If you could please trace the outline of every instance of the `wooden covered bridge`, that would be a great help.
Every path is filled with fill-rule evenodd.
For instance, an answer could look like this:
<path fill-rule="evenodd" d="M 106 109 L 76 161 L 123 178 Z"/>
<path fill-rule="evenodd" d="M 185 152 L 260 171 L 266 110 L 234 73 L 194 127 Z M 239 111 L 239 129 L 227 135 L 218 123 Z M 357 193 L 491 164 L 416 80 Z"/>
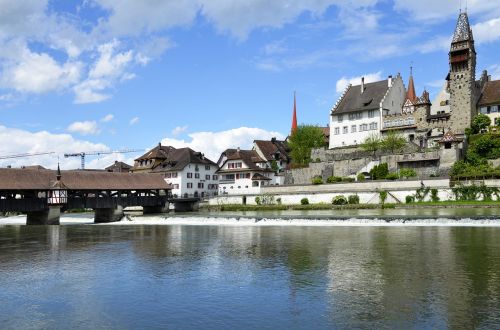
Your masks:
<path fill-rule="evenodd" d="M 41 169 L 11 169 L 5 168 L 0 170 L 0 212 L 21 212 L 27 214 L 27 224 L 59 224 L 59 220 L 61 211 L 76 209 L 93 209 L 95 213 L 95 222 L 110 222 L 120 220 L 123 216 L 123 208 L 130 206 L 142 206 L 144 213 L 159 213 L 168 209 L 168 203 L 172 200 L 170 195 L 171 187 L 165 181 L 161 175 L 149 174 L 116 173 L 101 171 L 56 171 Z"/>

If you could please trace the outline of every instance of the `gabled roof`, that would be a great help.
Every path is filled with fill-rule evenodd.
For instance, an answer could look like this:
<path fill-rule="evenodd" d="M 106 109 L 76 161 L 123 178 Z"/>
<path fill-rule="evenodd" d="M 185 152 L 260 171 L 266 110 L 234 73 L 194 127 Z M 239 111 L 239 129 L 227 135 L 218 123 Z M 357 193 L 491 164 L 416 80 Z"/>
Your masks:
<path fill-rule="evenodd" d="M 176 149 L 170 146 L 163 146 L 159 143 L 156 147 L 148 151 L 143 155 L 136 159 L 134 160 L 136 161 L 147 160 L 160 159 L 164 159 L 168 158 L 168 156 L 171 150 Z"/>
<path fill-rule="evenodd" d="M 455 142 L 461 142 L 462 140 L 463 139 L 458 139 L 451 131 L 450 129 L 448 132 L 446 132 L 438 142 L 440 143 Z"/>
<path fill-rule="evenodd" d="M 158 145 L 158 146 L 149 151 L 142 156 L 136 159 L 137 162 L 153 160 L 152 164 L 148 164 L 145 166 L 134 167 L 134 169 L 139 170 L 149 169 L 154 172 L 179 171 L 189 164 L 211 165 L 216 166 L 216 164 L 204 156 L 201 152 L 197 152 L 189 148 L 182 148 L 176 149 L 175 147 Z"/>
<path fill-rule="evenodd" d="M 453 43 L 464 41 L 472 40 L 473 38 L 472 31 L 469 23 L 468 16 L 466 12 L 462 12 L 459 16 L 457 22 L 457 23 L 453 37 L 452 42 Z"/>
<path fill-rule="evenodd" d="M 251 180 L 255 181 L 260 180 L 271 180 L 271 179 L 259 173 L 255 173 L 252 177 Z"/>
<path fill-rule="evenodd" d="M 478 103 L 479 106 L 485 106 L 489 105 L 500 104 L 500 80 L 497 80 L 493 81 L 487 81 L 484 90 Z"/>
<path fill-rule="evenodd" d="M 171 189 L 171 186 L 166 183 L 162 176 L 150 174 L 117 173 L 101 171 L 62 171 L 61 180 L 60 184 L 70 190 L 144 190 Z M 47 190 L 53 188 L 57 178 L 57 172 L 52 170 L 16 169 L 0 169 L 0 190 Z"/>
<path fill-rule="evenodd" d="M 115 172 L 128 172 L 132 167 L 132 166 L 120 161 L 115 161 L 115 163 L 105 168 L 106 171 Z"/>
<path fill-rule="evenodd" d="M 255 140 L 254 143 L 255 145 L 261 152 L 264 155 L 265 161 L 279 160 L 288 161 L 289 157 L 288 156 L 289 149 L 285 141 L 276 140 L 275 138 L 271 140 Z"/>
<path fill-rule="evenodd" d="M 346 92 L 342 99 L 332 112 L 333 115 L 368 110 L 378 109 L 380 104 L 386 93 L 389 87 L 388 84 L 388 80 L 384 80 L 376 82 L 364 84 L 365 88 L 364 92 L 361 94 L 361 85 L 351 86 Z"/>

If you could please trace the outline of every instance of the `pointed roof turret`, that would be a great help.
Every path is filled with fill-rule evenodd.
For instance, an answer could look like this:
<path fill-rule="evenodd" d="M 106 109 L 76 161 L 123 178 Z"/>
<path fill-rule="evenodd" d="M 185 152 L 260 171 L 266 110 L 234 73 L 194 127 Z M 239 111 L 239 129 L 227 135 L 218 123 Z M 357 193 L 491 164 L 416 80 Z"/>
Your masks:
<path fill-rule="evenodd" d="M 296 106 L 296 95 L 294 91 L 294 102 L 293 115 L 292 122 L 291 133 L 293 134 L 297 129 L 297 123 Z"/>
<path fill-rule="evenodd" d="M 407 99 L 414 103 L 417 101 L 417 98 L 415 90 L 413 77 L 412 72 L 412 67 L 410 67 L 410 74 L 407 92 Z"/>
<path fill-rule="evenodd" d="M 461 12 L 459 16 L 453 37 L 452 42 L 453 43 L 464 41 L 473 40 L 472 30 L 471 30 L 467 13 L 465 12 Z"/>

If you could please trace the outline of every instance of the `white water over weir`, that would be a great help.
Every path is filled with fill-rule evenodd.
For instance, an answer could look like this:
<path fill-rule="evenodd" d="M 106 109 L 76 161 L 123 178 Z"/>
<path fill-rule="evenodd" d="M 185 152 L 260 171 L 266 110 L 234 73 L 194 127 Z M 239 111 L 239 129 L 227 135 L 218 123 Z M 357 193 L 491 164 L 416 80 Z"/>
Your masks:
<path fill-rule="evenodd" d="M 123 226 L 135 225 L 208 226 L 247 226 L 260 227 L 269 226 L 328 227 L 396 227 L 400 226 L 411 227 L 500 227 L 500 218 L 496 217 L 485 217 L 475 218 L 465 217 L 461 218 L 457 217 L 421 218 L 416 217 L 406 218 L 392 216 L 365 218 L 362 217 L 352 218 L 347 217 L 343 218 L 316 218 L 312 217 L 304 218 L 273 217 L 231 216 L 226 217 L 212 216 L 189 216 L 185 217 L 169 216 L 136 216 L 130 215 L 117 222 L 102 224 L 103 225 Z M 66 215 L 61 218 L 61 225 L 89 224 L 93 224 L 93 218 L 89 215 Z M 17 217 L 0 218 L 0 225 L 25 225 L 25 216 L 15 216 Z"/>

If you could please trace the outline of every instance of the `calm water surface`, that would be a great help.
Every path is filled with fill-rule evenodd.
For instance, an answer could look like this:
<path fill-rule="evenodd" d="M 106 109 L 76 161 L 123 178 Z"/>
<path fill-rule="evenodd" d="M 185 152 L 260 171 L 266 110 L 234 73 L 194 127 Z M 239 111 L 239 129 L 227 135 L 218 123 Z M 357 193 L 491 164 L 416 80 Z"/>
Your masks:
<path fill-rule="evenodd" d="M 0 327 L 13 329 L 30 328 L 200 328 L 208 329 L 237 328 L 281 329 L 286 328 L 478 328 L 491 329 L 500 327 L 500 228 L 400 227 L 258 227 L 224 226 L 116 226 L 71 225 L 47 227 L 0 226 Z"/>

